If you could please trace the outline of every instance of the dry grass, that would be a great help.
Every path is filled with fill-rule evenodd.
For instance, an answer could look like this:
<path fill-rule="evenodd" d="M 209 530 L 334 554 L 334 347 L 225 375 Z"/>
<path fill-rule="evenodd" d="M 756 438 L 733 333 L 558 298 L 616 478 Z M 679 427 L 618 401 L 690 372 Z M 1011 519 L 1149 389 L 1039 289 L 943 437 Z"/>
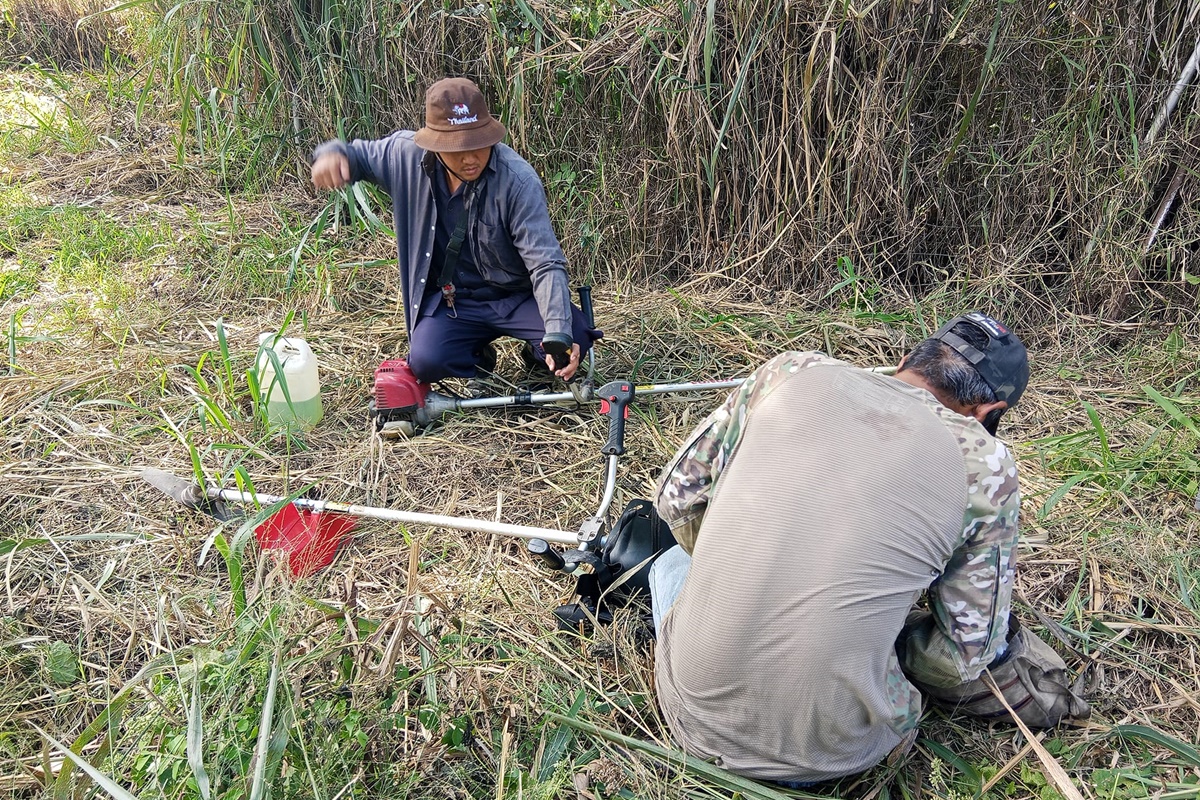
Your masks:
<path fill-rule="evenodd" d="M 209 478 L 229 483 L 240 466 L 261 490 L 574 529 L 599 501 L 604 423 L 593 409 L 467 414 L 414 441 L 385 443 L 371 436 L 364 409 L 372 368 L 405 348 L 393 269 L 369 263 L 392 254 L 388 240 L 341 232 L 303 251 L 296 288 L 282 291 L 297 233 L 318 208 L 286 183 L 271 202 L 211 190 L 213 151 L 177 153 L 161 122 L 137 119 L 135 94 L 78 104 L 80 128 L 104 130 L 121 145 L 43 146 L 4 166 L 26 196 L 0 209 L 0 322 L 18 337 L 0 361 L 0 658 L 0 790 L 33 797 L 58 769 L 29 722 L 68 742 L 105 711 L 122 710 L 109 757 L 93 737 L 84 754 L 145 793 L 192 792 L 177 737 L 186 732 L 192 676 L 198 672 L 209 770 L 235 796 L 249 760 L 271 660 L 284 664 L 281 693 L 311 760 L 275 784 L 278 794 L 440 797 L 575 796 L 574 776 L 641 797 L 712 796 L 714 784 L 626 748 L 546 722 L 550 713 L 567 713 L 607 730 L 666 744 L 652 693 L 652 655 L 632 611 L 587 641 L 553 634 L 550 610 L 570 594 L 570 581 L 544 573 L 517 541 L 364 522 L 331 569 L 297 583 L 251 545 L 242 560 L 217 554 L 213 521 L 174 506 L 135 476 L 144 465 L 190 474 L 193 448 Z M 1198 767 L 1162 743 L 1196 741 L 1200 566 L 1195 511 L 1195 440 L 1140 388 L 1153 385 L 1193 419 L 1198 337 L 1186 268 L 1195 211 L 1185 204 L 1139 271 L 1124 259 L 1145 231 L 1135 223 L 1160 165 L 1194 158 L 1187 140 L 1168 138 L 1135 169 L 1120 171 L 1123 154 L 1079 172 L 1075 143 L 1046 145 L 1061 167 L 1031 153 L 993 193 L 978 144 L 961 143 L 973 169 L 939 171 L 932 154 L 956 103 L 948 96 L 912 111 L 908 130 L 882 125 L 897 98 L 861 86 L 875 37 L 849 21 L 837 43 L 797 9 L 763 64 L 794 71 L 785 54 L 813 53 L 815 93 L 844 92 L 826 105 L 848 115 L 858 97 L 869 125 L 821 123 L 824 102 L 804 116 L 769 103 L 770 76 L 758 78 L 745 108 L 765 109 L 764 130 L 738 123 L 714 181 L 729 199 L 735 172 L 753 176 L 766 206 L 724 207 L 694 158 L 712 150 L 722 98 L 704 105 L 664 76 L 703 70 L 702 26 L 672 39 L 675 8 L 613 19 L 609 34 L 577 51 L 522 53 L 507 95 L 514 138 L 537 164 L 574 163 L 580 178 L 550 186 L 573 268 L 595 277 L 602 377 L 672 380 L 739 376 L 783 348 L 817 348 L 862 365 L 895 362 L 934 322 L 971 305 L 997 309 L 1027 338 L 1036 362 L 1031 392 L 1006 433 L 1018 444 L 1024 491 L 1021 614 L 1086 675 L 1096 714 L 1087 726 L 1053 732 L 1047 742 L 1079 783 L 1106 797 L 1144 797 L 1136 772 L 1169 796 L 1183 796 Z M 1019 733 L 930 712 L 912 759 L 894 775 L 883 769 L 818 791 L 825 796 L 944 796 L 997 779 L 993 796 L 1039 796 L 1044 786 Z M 326 419 L 315 432 L 290 440 L 265 436 L 253 421 L 244 380 L 259 332 L 276 328 L 289 311 L 321 359 Z M 618 501 L 647 494 L 668 455 L 717 398 L 639 402 L 630 423 Z M 548 148 L 536 117 L 557 85 L 542 68 L 582 68 L 582 101 L 566 95 L 565 107 L 608 109 L 594 141 L 639 140 L 638 146 Z M 468 41 L 486 19 L 449 17 L 382 74 L 390 79 L 503 60 L 505 51 L 489 38 L 481 61 L 432 61 L 445 40 Z M 919 30 L 891 69 L 978 71 L 987 50 L 968 37 L 927 53 Z M 605 103 L 605 62 L 621 66 L 639 103 L 617 112 Z M 743 42 L 754 11 L 717 8 L 716 39 Z M 1121 17 L 1119 31 L 1178 31 L 1178 13 L 1150 17 Z M 409 121 L 417 91 L 406 89 L 385 122 Z M 926 148 L 903 172 L 913 184 L 902 192 L 893 156 Z M 1057 7 L 1084 28 L 1106 9 Z M 949 776 L 946 752 L 947 747 L 979 780 Z M 235 620 L 237 567 L 241 566 L 248 610 Z M 77 658 L 78 679 L 53 653 L 65 642 Z M 553 7 L 532 4 L 545 23 L 570 28 Z M 228 414 L 227 426 L 202 413 L 199 396 Z M 1034 174 L 1062 179 L 1047 201 Z M 218 343 L 218 318 L 230 341 L 229 373 Z M 762 162 L 762 144 L 778 134 L 785 145 Z M 1095 271 L 1080 259 L 1096 229 Z M 795 127 L 820 123 L 823 138 L 805 140 Z M 871 198 L 872 209 L 848 215 L 855 198 Z M 502 352 L 501 371 L 518 363 L 512 346 Z M 899 11 L 899 30 L 925 7 Z M 1131 725 L 1172 738 L 1141 740 Z M 1080 480 L 1043 514 L 1066 480 Z M 718 58 L 716 68 L 737 71 L 737 58 Z M 665 52 L 663 73 L 645 57 Z"/>
<path fill-rule="evenodd" d="M 1185 320 L 1195 306 L 1195 288 L 1185 277 L 1194 252 L 1195 209 L 1175 201 L 1162 234 L 1145 244 L 1172 177 L 1190 176 L 1196 162 L 1196 90 L 1186 91 L 1168 126 L 1150 143 L 1147 131 L 1194 49 L 1194 4 L 1093 3 L 876 3 L 859 10 L 831 0 L 665 5 L 529 2 L 480 14 L 466 9 L 449 12 L 365 0 L 303 7 L 272 0 L 247 17 L 239 6 L 193 5 L 172 19 L 171 103 L 202 107 L 212 85 L 240 93 L 241 124 L 290 137 L 302 156 L 319 139 L 339 132 L 370 137 L 421 124 L 421 87 L 448 73 L 479 79 L 510 129 L 510 141 L 544 169 L 565 235 L 586 243 L 581 264 L 598 279 L 620 281 L 611 264 L 643 281 L 706 274 L 736 291 L 827 288 L 841 279 L 833 254 L 847 258 L 866 279 L 923 295 L 951 283 L 998 295 L 1018 315 L 1028 299 L 1117 322 L 1145 313 Z M 201 76 L 182 68 L 194 51 L 220 55 Z M 248 27 L 273 46 L 252 48 L 240 35 Z"/>
<path fill-rule="evenodd" d="M 591 723 L 639 738 L 667 742 L 652 696 L 652 651 L 637 640 L 634 614 L 585 641 L 553 634 L 550 610 L 570 594 L 570 582 L 545 574 L 516 541 L 445 531 L 411 530 L 365 521 L 331 569 L 293 584 L 270 557 L 247 551 L 245 590 L 250 609 L 240 626 L 231 616 L 230 575 L 215 551 L 197 563 L 214 530 L 210 519 L 177 508 L 136 477 L 144 465 L 191 474 L 190 441 L 211 480 L 243 466 L 261 491 L 318 493 L 324 498 L 572 529 L 592 511 L 600 495 L 604 422 L 593 409 L 468 414 L 412 441 L 382 442 L 371 436 L 363 407 L 373 367 L 403 348 L 390 268 L 367 270 L 356 286 L 308 286 L 298 295 L 252 300 L 226 295 L 219 281 L 191 282 L 180 267 L 160 266 L 134 296 L 119 328 L 97 311 L 87 324 L 65 325 L 55 313 L 61 298 L 38 291 L 22 300 L 27 337 L 19 343 L 12 376 L 0 382 L 4 540 L 18 545 L 2 555 L 5 690 L 0 716 L 11 781 L 40 769 L 32 721 L 67 741 L 133 681 L 121 736 L 107 767 L 120 776 L 139 775 L 134 744 L 166 716 L 182 726 L 186 706 L 167 685 L 135 679 L 148 664 L 189 663 L 245 644 L 248 619 L 263 627 L 258 651 L 284 657 L 286 695 L 313 752 L 325 753 L 329 792 L 356 780 L 369 796 L 494 797 L 510 769 L 532 773 L 558 728 L 544 723 L 548 712 L 567 712 L 580 690 L 593 702 L 577 713 Z M 1200 533 L 1189 503 L 1178 493 L 1081 485 L 1042 520 L 1037 509 L 1069 473 L 1028 440 L 1088 429 L 1079 401 L 1086 398 L 1112 426 L 1113 449 L 1136 448 L 1146 433 L 1140 379 L 1165 387 L 1194 373 L 1194 344 L 1157 363 L 1135 360 L 1157 333 L 1149 325 L 1120 330 L 1118 347 L 1096 347 L 1100 333 L 1089 321 L 1065 317 L 1060 325 L 1028 329 L 1036 366 L 1031 395 L 1009 431 L 1021 454 L 1027 541 L 1019 579 L 1025 618 L 1061 621 L 1059 645 L 1073 668 L 1087 667 L 1095 716 L 1089 726 L 1057 732 L 1055 748 L 1083 784 L 1100 771 L 1169 755 L 1106 736 L 1114 725 L 1145 725 L 1188 742 L 1200 721 L 1193 653 L 1200 630 L 1179 576 L 1200 574 L 1187 545 Z M 856 310 L 803 294 L 780 295 L 770 306 L 737 301 L 708 289 L 676 293 L 608 285 L 596 289 L 598 319 L 608 334 L 599 359 L 603 376 L 672 379 L 736 376 L 784 348 L 818 348 L 863 365 L 894 362 L 921 334 L 903 297 L 887 296 Z M 214 321 L 225 321 L 236 376 L 249 366 L 257 332 L 274 328 L 289 308 L 301 310 L 322 367 L 326 419 L 315 432 L 293 440 L 264 437 L 250 420 L 242 385 L 223 390 Z M 661 464 L 716 397 L 640 402 L 631 421 L 618 501 L 648 493 Z M 581 737 L 541 789 L 565 793 L 571 775 L 589 767 L 609 789 L 622 784 L 639 797 L 680 797 L 703 780 L 664 776 L 653 759 Z M 930 713 L 922 733 L 973 765 L 1004 765 L 1024 744 L 1013 732 Z M 934 751 L 921 748 L 894 778 L 881 768 L 837 791 L 866 796 L 883 781 L 929 792 Z M 369 737 L 361 749 L 320 750 L 320 731 L 355 711 Z M 48 678 L 45 645 L 65 641 L 79 655 L 81 679 L 61 685 Z M 195 395 L 203 395 L 244 418 L 227 429 L 199 420 Z M 467 720 L 471 733 L 457 746 L 442 739 L 449 719 Z M 1014 764 L 1009 778 L 1034 792 L 1037 782 Z M 418 723 L 418 710 L 437 706 L 440 722 Z M 927 326 L 951 310 L 944 305 L 921 316 Z M 516 369 L 516 348 L 507 347 L 500 366 Z M 147 206 L 142 214 L 173 216 L 172 207 Z M 205 385 L 182 368 L 201 364 Z"/>
<path fill-rule="evenodd" d="M 119 60 L 129 52 L 132 38 L 122 19 L 103 13 L 109 4 L 86 0 L 7 0 L 0 8 L 0 67 L 14 67 L 34 63 L 66 69 L 101 69 L 111 60 Z"/>

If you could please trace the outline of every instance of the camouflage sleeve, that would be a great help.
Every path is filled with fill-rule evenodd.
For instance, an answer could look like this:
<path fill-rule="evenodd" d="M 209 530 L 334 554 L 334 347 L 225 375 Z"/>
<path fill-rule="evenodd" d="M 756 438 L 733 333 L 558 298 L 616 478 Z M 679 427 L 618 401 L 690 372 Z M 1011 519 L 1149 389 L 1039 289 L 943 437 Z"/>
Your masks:
<path fill-rule="evenodd" d="M 968 505 L 964 516 L 962 541 L 947 564 L 943 573 L 930 587 L 929 598 L 936 628 L 922 647 L 928 660 L 937 651 L 954 663 L 932 668 L 925 682 L 939 684 L 933 673 L 957 673 L 961 681 L 974 680 L 995 657 L 998 647 L 1005 641 L 1011 604 L 1018 536 L 1019 493 L 1015 461 L 1003 442 L 968 427 L 961 437 L 967 471 Z M 920 682 L 922 675 L 913 675 Z"/>
<path fill-rule="evenodd" d="M 720 474 L 735 450 L 749 414 L 758 403 L 786 379 L 805 368 L 821 365 L 848 365 L 819 353 L 789 351 L 775 357 L 760 367 L 696 428 L 676 454 L 660 478 L 655 496 L 655 507 L 660 517 L 668 523 L 675 538 L 688 553 L 692 553 L 708 505 L 717 486 Z"/>

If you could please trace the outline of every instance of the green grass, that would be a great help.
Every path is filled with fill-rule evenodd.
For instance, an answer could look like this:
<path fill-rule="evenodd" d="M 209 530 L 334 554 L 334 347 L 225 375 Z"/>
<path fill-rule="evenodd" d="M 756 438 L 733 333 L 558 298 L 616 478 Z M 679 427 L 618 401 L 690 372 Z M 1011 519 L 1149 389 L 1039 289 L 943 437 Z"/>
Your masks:
<path fill-rule="evenodd" d="M 46 153 L 59 153 L 76 156 L 95 150 L 102 143 L 101 134 L 88 119 L 85 109 L 91 100 L 86 91 L 80 94 L 79 87 L 89 85 L 70 73 L 61 71 L 52 64 L 31 66 L 24 72 L 3 74 L 0 91 L 0 156 L 19 164 L 24 159 L 35 158 Z"/>
<path fill-rule="evenodd" d="M 652 4 L 596 2 L 487 8 L 481 15 L 448 13 L 435 31 L 408 8 L 362 0 L 307 9 L 274 0 L 257 6 L 178 3 L 142 26 L 151 64 L 142 79 L 171 111 L 175 163 L 205 166 L 227 192 L 257 192 L 304 173 L 303 160 L 317 140 L 331 136 L 373 136 L 420 120 L 422 86 L 448 72 L 480 78 L 519 150 L 535 155 L 569 252 L 586 275 L 618 284 L 624 277 L 686 279 L 698 271 L 728 277 L 730 268 L 765 287 L 823 292 L 850 286 L 854 304 L 870 306 L 869 286 L 890 283 L 922 295 L 948 283 L 985 284 L 1012 309 L 1031 296 L 1090 313 L 1113 302 L 1138 302 L 1140 295 L 1113 296 L 1112 284 L 1126 278 L 1148 279 L 1173 302 L 1188 295 L 1172 276 L 1180 259 L 1178 241 L 1157 248 L 1142 269 L 1136 246 L 1165 156 L 1138 139 L 1159 80 L 1193 46 L 1183 14 L 1124 13 L 1112 2 L 1080 18 L 1060 8 L 965 0 L 937 20 L 914 8 L 893 18 L 879 5 L 853 10 L 841 3 L 811 2 L 792 20 L 775 0 L 736 6 L 691 1 L 663 9 Z M 1161 42 L 1153 58 L 1138 42 Z"/>
<path fill-rule="evenodd" d="M 1196 496 L 1200 483 L 1200 462 L 1194 454 L 1200 439 L 1200 419 L 1191 413 L 1196 404 L 1184 395 L 1188 380 L 1176 384 L 1176 397 L 1168 398 L 1150 385 L 1142 388 L 1150 403 L 1139 400 L 1120 406 L 1107 423 L 1099 410 L 1086 400 L 1080 400 L 1078 408 L 1085 423 L 1079 430 L 1035 440 L 1029 444 L 1039 452 L 1047 472 L 1064 475 L 1063 483 L 1040 502 L 1039 515 L 1045 518 L 1070 491 L 1087 498 L 1088 503 L 1111 507 L 1114 501 L 1126 501 L 1158 491 L 1166 492 L 1182 503 Z M 1137 410 L 1128 411 L 1130 404 Z"/>
<path fill-rule="evenodd" d="M 665 742 L 646 675 L 650 654 L 615 631 L 581 642 L 549 633 L 552 596 L 526 594 L 547 581 L 532 572 L 503 576 L 497 563 L 479 560 L 487 544 L 443 536 L 425 539 L 377 529 L 326 574 L 296 585 L 278 579 L 242 528 L 214 532 L 210 523 L 182 515 L 183 541 L 214 541 L 206 572 L 195 572 L 195 550 L 171 564 L 125 563 L 107 579 L 145 582 L 170 601 L 141 611 L 137 623 L 170 632 L 150 673 L 122 694 L 100 691 L 90 665 L 115 655 L 67 642 L 82 654 L 80 676 L 64 689 L 106 722 L 89 734 L 57 718 L 58 739 L 81 746 L 110 739 L 90 761 L 122 787 L 142 797 L 205 796 L 246 797 L 265 784 L 282 797 L 437 796 L 438 787 L 454 786 L 472 797 L 556 797 L 571 791 L 576 775 L 589 770 L 591 786 L 605 797 L 704 796 L 736 790 L 746 797 L 778 797 L 778 789 L 739 780 L 709 765 L 687 762 Z M 1173 407 L 1131 390 L 1057 406 L 1063 433 L 1020 445 L 1027 477 L 1054 488 L 1084 473 L 1039 520 L 1063 544 L 1047 567 L 1037 553 L 1025 554 L 1025 588 L 1080 652 L 1102 656 L 1109 672 L 1135 684 L 1186 685 L 1190 676 L 1173 651 L 1194 636 L 1200 553 L 1176 546 L 1165 527 L 1124 518 L 1128 507 L 1165 510 L 1161 489 L 1177 485 L 1143 445 L 1151 435 L 1165 457 L 1195 448 L 1186 424 L 1169 410 L 1190 414 L 1183 389 L 1190 351 L 1182 344 L 1172 372 L 1147 360 L 1161 385 L 1175 386 Z M 185 366 L 134 365 L 140 381 L 161 371 L 160 401 L 175 430 L 146 425 L 145 407 L 114 428 L 141 457 L 166 449 L 229 486 L 237 469 L 268 482 L 286 453 L 265 442 L 244 447 L 255 428 L 248 414 L 224 427 L 184 408 L 199 395 L 224 408 L 248 409 L 241 375 L 252 355 L 229 340 L 224 322 L 214 345 L 198 348 Z M 1059 730 L 1044 744 L 1079 782 L 1103 788 L 1113 798 L 1145 798 L 1151 785 L 1188 792 L 1192 754 L 1183 731 L 1153 711 L 1120 723 L 1140 708 L 1099 694 L 1092 731 Z M 942 797 L 974 798 L 987 782 L 991 798 L 1058 797 L 1030 758 L 999 772 L 1011 754 L 1012 733 L 931 711 L 913 759 L 895 775 L 873 770 L 865 784 L 890 786 L 888 797 L 913 797 L 920 785 Z M 694 366 L 707 348 L 731 347 L 724 361 L 759 356 L 730 331 L 755 330 L 767 348 L 790 336 L 767 310 L 707 303 L 687 295 L 662 295 L 697 351 L 687 356 Z M 422 453 L 448 444 L 454 455 L 441 470 L 469 468 L 476 459 L 515 479 L 526 474 L 522 457 L 497 465 L 514 433 L 464 419 L 405 453 L 395 466 L 420 474 Z M 632 471 L 652 471 L 681 433 L 676 405 L 639 410 Z M 857 361 L 864 357 L 853 308 L 840 316 L 795 314 L 807 337 L 844 336 L 835 352 Z M 363 572 L 350 565 L 373 551 L 399 546 L 412 556 L 418 594 L 427 585 L 441 606 L 417 605 L 385 557 Z M 1099 617 L 1091 607 L 1093 578 L 1113 597 L 1132 591 L 1118 613 Z M 53 559 L 55 547 L 29 538 L 17 555 Z M 296 453 L 283 462 L 299 472 L 327 457 Z M 355 459 L 361 436 L 343 432 L 335 441 Z M 1104 367 L 1139 371 L 1143 362 L 1119 355 Z M 85 558 L 84 542 L 57 541 L 73 560 Z M 848 781 L 818 789 L 820 797 L 852 794 Z M 891 321 L 917 337 L 922 326 L 898 313 Z M 48 672 L 25 672 L 25 684 L 52 683 Z M 346 579 L 369 599 L 349 603 Z M 153 501 L 152 518 L 180 513 Z M 1072 368 L 1097 374 L 1093 362 L 1071 362 Z M 346 409 L 333 409 L 331 424 L 347 419 Z M 491 431 L 487 452 L 472 447 Z M 638 347 L 649 350 L 662 345 L 647 337 Z M 453 438 L 473 424 L 474 435 Z M 680 354 L 658 352 L 664 363 Z"/>
<path fill-rule="evenodd" d="M 43 286 L 65 296 L 72 293 L 85 294 L 100 310 L 111 311 L 133 298 L 155 255 L 165 257 L 175 243 L 172 231 L 166 221 L 118 220 L 105 213 L 87 207 L 66 205 L 37 205 L 24 191 L 9 188 L 0 195 L 0 257 L 10 264 L 0 285 L 0 301 L 27 299 Z"/>

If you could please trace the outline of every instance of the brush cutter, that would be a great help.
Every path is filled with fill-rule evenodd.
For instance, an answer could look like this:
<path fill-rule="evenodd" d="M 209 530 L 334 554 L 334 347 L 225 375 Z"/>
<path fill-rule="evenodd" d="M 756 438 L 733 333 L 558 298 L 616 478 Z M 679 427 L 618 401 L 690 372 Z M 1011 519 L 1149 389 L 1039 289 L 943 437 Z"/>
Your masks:
<path fill-rule="evenodd" d="M 594 390 L 592 381 L 595 365 L 594 352 L 590 352 L 586 379 L 569 384 L 570 392 L 552 393 L 555 399 L 549 399 L 550 393 L 539 393 L 537 401 L 530 392 L 503 398 L 482 398 L 464 399 L 433 391 L 430 385 L 419 380 L 405 359 L 386 360 L 375 370 L 372 397 L 368 405 L 368 410 L 378 432 L 386 438 L 405 438 L 413 436 L 418 429 L 428 427 L 449 413 L 470 408 L 493 407 L 508 405 L 532 405 L 567 402 L 577 404 L 587 401 Z M 552 359 L 556 371 L 567 365 L 573 343 L 567 335 L 552 335 L 544 338 L 542 348 Z M 590 285 L 578 286 L 579 301 L 589 327 L 595 327 Z"/>
<path fill-rule="evenodd" d="M 261 548 L 282 552 L 294 577 L 306 576 L 330 564 L 355 523 L 354 517 L 368 517 L 385 521 L 516 537 L 527 541 L 528 551 L 556 571 L 577 577 L 576 600 L 554 610 L 560 629 L 579 630 L 597 621 L 606 624 L 613 619 L 610 607 L 649 592 L 648 573 L 653 561 L 676 544 L 666 524 L 660 520 L 648 500 L 632 499 L 611 531 L 607 530 L 608 509 L 616 496 L 618 460 L 625 453 L 625 420 L 636 395 L 738 386 L 742 379 L 702 384 L 665 384 L 637 387 L 625 380 L 603 385 L 595 397 L 608 420 L 608 437 L 600 451 L 607 458 L 605 488 L 598 508 L 575 532 L 457 517 L 301 498 L 291 499 L 229 489 L 207 488 L 156 469 L 143 469 L 144 479 L 183 505 L 226 522 L 239 517 L 227 504 L 276 505 L 282 506 L 253 531 Z M 894 368 L 875 368 L 874 372 L 891 373 Z M 559 552 L 552 545 L 570 546 Z"/>
<path fill-rule="evenodd" d="M 230 509 L 229 504 L 285 505 L 255 531 L 263 548 L 284 548 L 292 554 L 334 538 L 339 540 L 350 529 L 330 524 L 324 514 L 336 514 L 374 518 L 388 521 L 484 532 L 559 544 L 586 545 L 596 541 L 603 533 L 607 512 L 615 495 L 618 458 L 625 453 L 624 440 L 625 424 L 635 391 L 633 383 L 616 381 L 604 386 L 595 397 L 609 421 L 608 437 L 600 452 L 607 457 L 606 484 L 599 508 L 574 534 L 557 530 L 417 512 L 411 512 L 304 498 L 292 499 L 231 489 L 207 488 L 157 469 L 147 468 L 141 472 L 143 478 L 183 505 L 208 514 L 221 521 L 229 521 L 242 516 Z M 713 388 L 738 385 L 740 380 L 720 383 L 668 385 Z M 491 398 L 492 405 L 501 405 L 512 398 Z M 666 391 L 665 386 L 650 387 L 650 393 Z M 323 562 L 309 570 L 328 564 L 332 557 L 331 551 Z"/>
<path fill-rule="evenodd" d="M 355 517 L 364 517 L 399 523 L 465 530 L 571 545 L 579 542 L 578 535 L 559 530 L 458 517 L 301 498 L 288 498 L 233 489 L 201 488 L 199 484 L 160 470 L 148 468 L 141 471 L 141 477 L 186 507 L 206 513 L 221 521 L 235 520 L 246 515 L 230 510 L 229 503 L 281 507 L 255 528 L 256 539 L 263 549 L 280 551 L 287 557 L 292 574 L 297 577 L 308 575 L 331 563 L 339 547 L 356 524 Z"/>
<path fill-rule="evenodd" d="M 595 358 L 594 349 L 590 352 L 586 378 L 568 383 L 566 391 L 522 392 L 510 395 L 475 398 L 460 398 L 432 390 L 430 385 L 419 380 L 403 358 L 381 362 L 374 375 L 373 396 L 369 404 L 369 412 L 380 435 L 386 438 L 409 438 L 418 430 L 431 426 L 449 414 L 464 410 L 513 406 L 534 407 L 544 405 L 577 407 L 599 401 L 605 414 L 604 388 L 598 393 L 594 386 Z M 742 379 L 716 381 L 651 384 L 636 386 L 638 395 L 650 395 L 728 389 L 741 385 Z M 573 342 L 565 337 L 547 337 L 541 344 L 554 361 L 556 369 L 566 365 Z M 589 327 L 595 327 L 591 286 L 578 286 L 579 301 Z"/>
<path fill-rule="evenodd" d="M 281 507 L 254 529 L 261 548 L 280 552 L 287 558 L 290 571 L 296 578 L 308 575 L 331 563 L 338 549 L 355 525 L 355 517 L 495 534 L 526 539 L 529 551 L 558 572 L 578 576 L 577 601 L 556 609 L 560 627 L 574 629 L 593 621 L 608 622 L 612 617 L 604 602 L 609 596 L 623 601 L 647 591 L 646 573 L 652 560 L 675 543 L 665 525 L 658 521 L 648 501 L 634 500 L 627 506 L 611 536 L 606 536 L 608 510 L 615 496 L 619 457 L 625 453 L 624 435 L 629 406 L 638 390 L 629 382 L 616 381 L 602 387 L 595 397 L 609 421 L 608 437 L 600 452 L 606 456 L 606 483 L 598 509 L 573 533 L 554 529 L 302 498 L 287 498 L 232 489 L 208 488 L 157 469 L 143 469 L 141 477 L 180 503 L 226 522 L 243 516 L 230 509 L 230 503 Z M 681 387 L 718 388 L 713 384 L 674 384 L 648 387 L 646 394 L 663 393 Z M 740 381 L 720 382 L 722 388 L 736 386 Z M 572 548 L 559 552 L 551 545 L 565 545 Z"/>
<path fill-rule="evenodd" d="M 575 407 L 595 402 L 604 402 L 603 391 L 598 392 L 589 382 L 571 384 L 568 391 L 521 392 L 510 395 L 476 398 L 458 398 L 430 390 L 429 386 L 418 381 L 404 360 L 384 361 L 376 371 L 375 396 L 370 409 L 375 421 L 375 428 L 384 438 L 407 438 L 415 435 L 417 430 L 431 425 L 451 413 L 472 409 L 550 405 Z M 640 385 L 636 388 L 638 395 L 646 395 L 718 390 L 733 388 L 741 384 L 743 379 Z"/>
<path fill-rule="evenodd" d="M 290 572 L 295 579 L 307 576 L 330 564 L 356 524 L 356 516 L 401 523 L 473 531 L 526 539 L 529 550 L 562 574 L 577 575 L 576 600 L 554 611 L 560 628 L 575 630 L 595 619 L 604 625 L 612 620 L 611 607 L 648 593 L 647 571 L 653 560 L 675 543 L 667 527 L 657 517 L 647 500 L 631 500 L 610 536 L 600 536 L 602 525 L 588 528 L 591 539 L 584 539 L 584 533 L 474 519 L 300 498 L 292 499 L 231 489 L 201 488 L 199 484 L 160 470 L 149 468 L 142 470 L 141 477 L 188 508 L 201 511 L 221 521 L 234 521 L 246 516 L 229 508 L 229 503 L 281 507 L 255 528 L 255 536 L 262 550 L 278 552 L 286 561 Z M 550 544 L 574 545 L 573 549 L 557 552 Z"/>
<path fill-rule="evenodd" d="M 615 495 L 619 457 L 625 453 L 624 436 L 628 408 L 638 393 L 652 394 L 701 387 L 717 389 L 717 384 L 667 384 L 640 389 L 629 382 L 607 383 L 595 396 L 609 420 L 608 438 L 600 450 L 606 457 L 606 483 L 599 507 L 575 532 L 475 519 L 301 498 L 292 499 L 231 489 L 208 488 L 157 469 L 143 469 L 142 477 L 181 504 L 227 522 L 243 516 L 231 510 L 228 504 L 279 505 L 279 509 L 254 529 L 261 548 L 282 552 L 294 577 L 306 576 L 330 564 L 355 524 L 355 516 L 400 523 L 480 532 L 526 539 L 528 551 L 557 572 L 577 576 L 576 600 L 555 610 L 560 629 L 579 630 L 595 622 L 606 624 L 612 620 L 611 608 L 648 592 L 648 571 L 654 560 L 676 543 L 667 527 L 657 516 L 649 500 L 630 500 L 612 531 L 607 530 L 607 514 Z M 743 381 L 734 380 L 719 383 L 732 388 Z M 552 545 L 565 545 L 571 548 L 559 552 Z M 875 368 L 880 372 L 891 372 L 894 368 Z"/>

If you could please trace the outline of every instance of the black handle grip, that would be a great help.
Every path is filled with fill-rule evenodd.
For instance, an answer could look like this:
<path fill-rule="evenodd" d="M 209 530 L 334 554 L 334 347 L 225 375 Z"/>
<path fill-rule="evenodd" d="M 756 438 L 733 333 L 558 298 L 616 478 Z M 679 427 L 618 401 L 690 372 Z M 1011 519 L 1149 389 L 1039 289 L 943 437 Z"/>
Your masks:
<path fill-rule="evenodd" d="M 608 439 L 601 449 L 601 453 L 608 455 L 620 455 L 624 453 L 624 430 L 629 406 L 634 396 L 634 385 L 630 382 L 615 381 L 607 384 L 600 389 L 598 394 L 601 404 L 601 413 L 609 416 L 609 434 Z"/>
<path fill-rule="evenodd" d="M 560 553 L 553 549 L 548 542 L 542 539 L 534 538 L 527 541 L 527 548 L 530 553 L 539 557 L 549 565 L 553 570 L 562 570 L 565 565 L 565 561 Z"/>
<path fill-rule="evenodd" d="M 592 287 L 589 285 L 580 285 L 577 290 L 581 309 L 584 315 L 587 324 L 589 328 L 595 328 L 595 321 L 593 304 L 592 299 Z"/>
<path fill-rule="evenodd" d="M 570 354 L 572 347 L 572 343 L 569 338 L 554 336 L 543 339 L 542 346 L 544 351 L 551 356 L 554 366 L 555 371 L 562 369 L 569 365 L 570 361 Z"/>

